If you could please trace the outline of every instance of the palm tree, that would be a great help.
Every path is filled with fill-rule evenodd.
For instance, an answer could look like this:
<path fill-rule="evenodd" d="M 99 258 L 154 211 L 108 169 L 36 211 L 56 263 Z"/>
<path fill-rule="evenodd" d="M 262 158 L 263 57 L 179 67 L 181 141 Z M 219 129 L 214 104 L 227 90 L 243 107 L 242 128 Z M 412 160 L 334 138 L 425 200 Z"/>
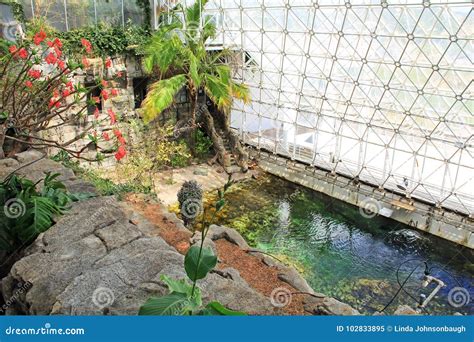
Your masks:
<path fill-rule="evenodd" d="M 229 54 L 229 50 L 223 50 L 218 52 L 206 50 L 206 42 L 215 37 L 216 28 L 210 16 L 203 16 L 202 12 L 208 0 L 197 0 L 192 6 L 185 8 L 179 5 L 166 17 L 167 22 L 152 36 L 150 43 L 145 49 L 144 68 L 145 72 L 157 75 L 158 79 L 150 88 L 143 105 L 143 114 L 145 122 L 150 122 L 173 104 L 176 95 L 183 87 L 187 88 L 191 105 L 190 132 L 194 131 L 196 127 L 196 117 L 199 106 L 198 99 L 198 93 L 201 89 L 214 104 L 217 109 L 227 117 L 234 99 L 242 100 L 246 103 L 250 101 L 249 89 L 243 84 L 237 83 L 232 79 L 230 67 L 224 63 L 225 56 Z"/>

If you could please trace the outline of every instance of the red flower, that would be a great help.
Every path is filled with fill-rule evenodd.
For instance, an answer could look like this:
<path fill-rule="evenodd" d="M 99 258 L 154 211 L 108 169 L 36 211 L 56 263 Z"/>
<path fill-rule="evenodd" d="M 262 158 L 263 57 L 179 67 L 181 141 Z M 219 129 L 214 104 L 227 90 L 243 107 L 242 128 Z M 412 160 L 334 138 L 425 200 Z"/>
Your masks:
<path fill-rule="evenodd" d="M 110 138 L 107 132 L 103 132 L 102 134 L 102 138 L 103 137 L 105 141 L 109 141 L 110 139 Z"/>
<path fill-rule="evenodd" d="M 112 125 L 116 123 L 116 116 L 112 109 L 109 108 L 108 110 L 108 114 L 111 120 L 111 123 Z"/>
<path fill-rule="evenodd" d="M 93 97 L 91 98 L 93 102 L 97 104 L 98 103 L 100 102 L 100 98 L 98 97 Z"/>
<path fill-rule="evenodd" d="M 113 131 L 114 135 L 118 138 L 118 137 L 122 137 L 122 133 L 117 129 L 114 129 Z"/>
<path fill-rule="evenodd" d="M 121 71 L 120 71 L 118 72 L 117 72 L 116 76 L 119 78 L 121 78 L 123 75 Z"/>
<path fill-rule="evenodd" d="M 122 144 L 122 146 L 126 145 L 126 143 L 125 139 L 121 136 L 119 137 L 117 137 L 117 139 L 121 146 Z"/>
<path fill-rule="evenodd" d="M 52 53 L 49 53 L 45 59 L 45 61 L 49 64 L 55 64 L 57 62 L 57 58 L 54 53 L 50 52 Z"/>
<path fill-rule="evenodd" d="M 65 62 L 62 60 L 58 60 L 57 64 L 60 69 L 63 70 L 64 70 L 66 66 L 65 67 Z"/>
<path fill-rule="evenodd" d="M 81 38 L 81 43 L 85 49 L 87 53 L 90 53 L 92 50 L 92 46 L 90 42 L 86 39 L 85 38 Z"/>
<path fill-rule="evenodd" d="M 110 68 L 112 66 L 112 62 L 110 58 L 107 58 L 105 63 L 105 67 L 108 68 Z"/>
<path fill-rule="evenodd" d="M 95 106 L 94 115 L 95 119 L 98 119 L 100 113 L 98 108 L 96 107 Z"/>
<path fill-rule="evenodd" d="M 53 97 L 54 98 L 51 98 L 48 105 L 50 108 L 54 106 L 57 108 L 61 107 L 60 106 L 60 102 L 57 99 Z"/>
<path fill-rule="evenodd" d="M 25 83 L 25 86 L 29 88 L 32 88 L 33 86 L 32 82 L 29 80 L 28 79 Z"/>
<path fill-rule="evenodd" d="M 109 98 L 109 94 L 108 93 L 105 89 L 101 91 L 101 95 L 104 100 L 106 100 Z"/>
<path fill-rule="evenodd" d="M 70 95 L 70 91 L 68 89 L 64 89 L 62 93 L 62 96 L 65 97 L 66 97 Z"/>
<path fill-rule="evenodd" d="M 82 63 L 84 67 L 84 68 L 88 68 L 90 65 L 89 60 L 85 57 L 83 58 L 82 59 Z"/>
<path fill-rule="evenodd" d="M 62 43 L 59 38 L 55 38 L 53 44 L 53 45 L 59 47 L 57 48 L 62 48 Z"/>
<path fill-rule="evenodd" d="M 58 58 L 61 57 L 62 53 L 62 51 L 56 46 L 54 46 L 54 50 L 56 54 L 56 55 Z"/>
<path fill-rule="evenodd" d="M 33 40 L 35 45 L 39 45 L 46 37 L 46 33 L 41 28 L 40 32 L 36 33 Z"/>
<path fill-rule="evenodd" d="M 72 81 L 68 81 L 65 86 L 72 89 L 74 88 Z"/>
<path fill-rule="evenodd" d="M 41 76 L 41 71 L 39 70 L 30 69 L 28 72 L 28 75 L 33 78 L 36 79 L 40 78 Z"/>
<path fill-rule="evenodd" d="M 26 59 L 28 57 L 28 53 L 26 49 L 25 48 L 21 48 L 19 51 L 18 56 L 23 59 Z"/>
<path fill-rule="evenodd" d="M 11 54 L 15 54 L 17 52 L 17 48 L 16 45 L 13 45 L 9 47 L 9 51 Z"/>
<path fill-rule="evenodd" d="M 119 147 L 116 154 L 115 155 L 116 160 L 119 161 L 125 157 L 127 153 L 124 147 L 125 146 L 119 146 Z"/>
<path fill-rule="evenodd" d="M 108 84 L 106 80 L 101 80 L 101 84 L 104 88 L 108 86 Z"/>
<path fill-rule="evenodd" d="M 111 90 L 111 95 L 113 96 L 117 96 L 118 94 L 118 90 L 114 88 L 114 89 Z"/>

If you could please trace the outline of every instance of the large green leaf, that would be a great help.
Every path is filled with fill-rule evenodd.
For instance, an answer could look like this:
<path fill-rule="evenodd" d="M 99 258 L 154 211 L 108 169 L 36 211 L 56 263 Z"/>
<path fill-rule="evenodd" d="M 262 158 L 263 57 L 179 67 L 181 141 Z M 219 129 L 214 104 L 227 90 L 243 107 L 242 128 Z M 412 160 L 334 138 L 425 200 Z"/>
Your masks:
<path fill-rule="evenodd" d="M 151 121 L 166 109 L 171 106 L 177 93 L 181 90 L 186 83 L 186 75 L 181 74 L 164 80 L 159 81 L 153 84 L 144 102 L 144 121 L 147 123 Z"/>
<path fill-rule="evenodd" d="M 217 262 L 217 257 L 215 256 L 210 248 L 203 248 L 200 256 L 200 248 L 197 246 L 192 246 L 188 251 L 185 257 L 185 270 L 189 278 L 193 281 L 205 278 L 208 273 L 216 266 Z"/>
<path fill-rule="evenodd" d="M 186 294 L 186 295 L 191 296 L 192 290 L 192 286 L 183 279 L 181 280 L 176 280 L 169 277 L 165 275 L 163 275 L 159 278 L 166 283 L 171 293 L 174 292 Z"/>
<path fill-rule="evenodd" d="M 30 198 L 21 194 L 18 199 L 25 207 L 25 212 L 18 220 L 15 227 L 16 234 L 23 243 L 29 242 L 36 238 L 41 233 L 50 228 L 53 222 L 53 216 L 62 214 L 62 208 L 54 203 L 51 199 L 46 197 L 34 196 Z"/>
<path fill-rule="evenodd" d="M 155 297 L 151 298 L 141 307 L 139 311 L 139 315 L 184 315 L 188 311 L 190 307 L 190 303 L 187 295 L 182 293 L 176 292 L 157 298 Z"/>
<path fill-rule="evenodd" d="M 221 304 L 220 302 L 215 301 L 208 303 L 208 304 L 205 309 L 201 310 L 200 313 L 201 315 L 226 316 L 246 316 L 247 314 L 243 312 L 235 311 L 228 309 Z"/>

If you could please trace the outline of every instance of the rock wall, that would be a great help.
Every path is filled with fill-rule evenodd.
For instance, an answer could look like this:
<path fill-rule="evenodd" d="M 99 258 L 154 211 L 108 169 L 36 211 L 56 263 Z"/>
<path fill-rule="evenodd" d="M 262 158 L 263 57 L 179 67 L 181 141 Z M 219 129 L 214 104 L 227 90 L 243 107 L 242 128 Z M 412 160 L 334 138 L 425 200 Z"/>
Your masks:
<path fill-rule="evenodd" d="M 108 83 L 108 91 L 114 89 L 119 93 L 115 96 L 111 96 L 106 100 L 100 98 L 100 104 L 101 110 L 97 120 L 92 113 L 86 111 L 80 119 L 76 119 L 65 125 L 49 129 L 44 133 L 44 137 L 63 143 L 72 139 L 84 132 L 85 128 L 90 126 L 94 121 L 109 122 L 107 111 L 112 109 L 122 123 L 120 124 L 122 132 L 129 138 L 133 138 L 133 132 L 126 123 L 130 118 L 137 118 L 139 114 L 135 107 L 134 78 L 142 78 L 144 75 L 141 66 L 141 61 L 139 57 L 115 57 L 111 59 L 112 61 L 112 67 L 108 69 L 104 67 L 102 59 L 89 59 L 90 65 L 85 71 L 80 70 L 76 72 L 73 79 L 75 84 L 95 84 L 98 77 L 105 79 Z M 69 145 L 72 150 L 80 150 L 85 147 L 87 147 L 81 155 L 82 157 L 94 159 L 98 151 L 96 147 L 87 136 Z M 71 108 L 62 115 L 66 118 L 76 118 L 79 111 L 83 108 L 88 99 L 84 99 L 79 103 Z M 104 132 L 108 132 L 112 136 L 112 127 L 108 124 L 104 124 L 96 128 L 96 131 L 99 136 Z M 108 149 L 112 148 L 111 144 L 102 140 L 99 144 L 101 148 Z M 109 166 L 115 163 L 115 159 L 111 158 L 104 161 L 104 166 Z M 49 127 L 54 127 L 63 121 L 58 117 L 57 120 L 49 123 Z M 53 155 L 60 150 L 51 148 L 47 151 L 49 155 Z M 113 80 L 111 75 L 116 75 L 119 71 L 122 76 Z M 72 97 L 68 100 L 72 102 L 74 99 Z"/>

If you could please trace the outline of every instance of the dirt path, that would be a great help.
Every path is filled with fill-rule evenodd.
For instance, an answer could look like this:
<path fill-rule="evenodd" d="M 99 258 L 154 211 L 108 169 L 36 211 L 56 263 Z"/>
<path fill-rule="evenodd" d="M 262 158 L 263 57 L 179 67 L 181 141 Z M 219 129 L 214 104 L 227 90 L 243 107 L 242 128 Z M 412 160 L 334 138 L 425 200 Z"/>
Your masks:
<path fill-rule="evenodd" d="M 250 254 L 226 240 L 222 239 L 215 241 L 220 262 L 218 268 L 232 267 L 238 270 L 243 279 L 245 279 L 250 286 L 270 299 L 273 292 L 280 288 L 287 288 L 291 293 L 299 292 L 292 287 L 278 278 L 278 268 L 269 266 L 262 262 L 260 258 Z M 178 252 L 185 254 L 190 245 L 189 243 L 192 233 L 181 230 L 172 222 L 167 217 L 167 211 L 161 204 L 149 203 L 132 195 L 127 198 L 127 201 L 140 213 L 159 228 L 158 234 L 169 244 L 175 247 Z M 303 303 L 304 296 L 298 295 L 293 295 L 290 302 L 285 306 L 276 310 L 280 315 L 302 315 L 306 314 L 304 310 Z"/>

